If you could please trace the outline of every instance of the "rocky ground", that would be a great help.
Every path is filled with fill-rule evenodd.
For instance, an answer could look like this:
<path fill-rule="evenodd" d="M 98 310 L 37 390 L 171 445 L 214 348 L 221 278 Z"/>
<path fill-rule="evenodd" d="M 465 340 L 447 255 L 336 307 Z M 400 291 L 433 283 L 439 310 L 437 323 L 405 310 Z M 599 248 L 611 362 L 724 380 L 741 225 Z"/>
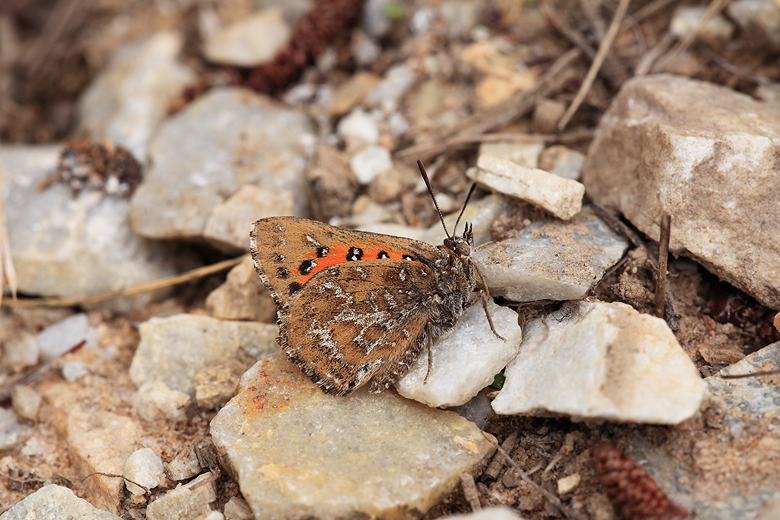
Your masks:
<path fill-rule="evenodd" d="M 738 0 L 697 5 L 656 0 L 648 3 L 419 1 L 217 2 L 15 0 L 0 7 L 0 163 L 6 231 L 0 241 L 6 279 L 19 289 L 18 301 L 5 294 L 0 312 L 0 518 L 325 518 L 437 518 L 470 513 L 473 518 L 780 518 L 780 374 L 780 277 L 780 5 L 770 0 Z M 425 352 L 394 387 L 380 394 L 325 395 L 286 359 L 276 343 L 276 307 L 249 258 L 249 226 L 262 216 L 291 215 L 438 244 L 446 237 L 415 165 L 425 160 L 439 206 L 451 231 L 473 180 L 479 185 L 462 218 L 474 225 L 474 258 L 493 300 L 487 306 L 501 341 L 492 331 L 479 304 L 469 307 L 452 333 L 432 346 L 432 368 Z M 666 245 L 670 253 L 664 294 L 658 295 L 656 278 Z M 765 375 L 733 379 L 724 376 L 770 371 Z"/>

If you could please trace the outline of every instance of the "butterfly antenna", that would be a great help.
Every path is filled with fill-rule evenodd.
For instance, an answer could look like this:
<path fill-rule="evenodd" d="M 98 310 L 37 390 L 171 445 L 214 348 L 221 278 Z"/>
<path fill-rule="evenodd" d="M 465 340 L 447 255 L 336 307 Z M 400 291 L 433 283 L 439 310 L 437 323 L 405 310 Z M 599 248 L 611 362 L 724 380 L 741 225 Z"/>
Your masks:
<path fill-rule="evenodd" d="M 427 173 L 423 164 L 421 160 L 418 160 L 417 163 L 430 195 L 433 201 L 436 208 L 442 224 L 446 234 L 449 239 L 453 239 L 452 238 L 447 229 L 445 224 L 444 219 L 434 195 Z"/>
<path fill-rule="evenodd" d="M 477 185 L 476 183 L 473 183 L 469 191 L 460 213 L 456 221 L 455 226 L 455 231 L 457 234 L 457 229 L 459 222 L 461 218 L 464 213 L 470 199 Z"/>

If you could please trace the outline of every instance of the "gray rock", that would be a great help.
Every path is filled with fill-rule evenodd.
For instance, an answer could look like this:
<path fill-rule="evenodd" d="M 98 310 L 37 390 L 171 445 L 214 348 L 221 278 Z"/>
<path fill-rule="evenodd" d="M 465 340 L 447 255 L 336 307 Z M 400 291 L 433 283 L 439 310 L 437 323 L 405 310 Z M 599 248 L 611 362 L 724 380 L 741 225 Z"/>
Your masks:
<path fill-rule="evenodd" d="M 215 479 L 211 473 L 205 473 L 192 481 L 170 491 L 157 499 L 148 506 L 146 511 L 148 520 L 187 520 L 194 519 L 200 515 L 209 514 L 212 510 L 211 504 L 216 501 L 217 497 Z"/>
<path fill-rule="evenodd" d="M 382 38 L 388 34 L 392 27 L 392 22 L 387 15 L 386 10 L 391 0 L 367 0 L 363 8 L 362 26 L 366 33 L 377 39 Z"/>
<path fill-rule="evenodd" d="M 175 256 L 173 246 L 140 238 L 131 231 L 128 215 L 128 203 L 126 199 L 108 196 L 94 190 L 86 190 L 74 197 L 69 187 L 62 184 L 52 184 L 39 193 L 35 185 L 55 170 L 61 150 L 60 146 L 5 146 L 0 156 L 10 249 L 17 273 L 20 292 L 45 296 L 78 297 L 118 290 L 176 274 L 172 260 Z M 120 311 L 125 311 L 148 303 L 162 294 L 156 292 L 120 299 L 109 300 L 101 304 Z"/>
<path fill-rule="evenodd" d="M 39 347 L 35 335 L 27 331 L 17 330 L 16 333 L 3 339 L 3 363 L 8 366 L 15 367 L 25 367 L 34 366 L 38 363 L 39 357 Z"/>
<path fill-rule="evenodd" d="M 118 516 L 96 508 L 86 500 L 77 497 L 70 489 L 52 484 L 41 488 L 13 506 L 0 516 L 0 520 L 54 520 L 67 519 L 94 520 L 121 520 Z"/>
<path fill-rule="evenodd" d="M 485 142 L 479 145 L 479 156 L 490 156 L 513 162 L 522 166 L 529 168 L 538 168 L 540 155 L 545 147 L 544 142 L 522 142 L 498 141 L 496 142 Z"/>
<path fill-rule="evenodd" d="M 694 31 L 696 31 L 696 37 L 701 40 L 711 45 L 721 46 L 732 38 L 735 29 L 734 25 L 730 22 L 722 15 L 717 13 L 713 16 L 704 24 L 700 26 L 701 22 L 705 16 L 706 6 L 678 6 L 675 10 L 669 28 L 670 33 L 679 38 L 684 38 Z"/>
<path fill-rule="evenodd" d="M 194 396 L 193 377 L 197 371 L 219 358 L 234 358 L 249 366 L 256 360 L 279 349 L 276 343 L 277 326 L 253 322 L 225 321 L 201 315 L 180 314 L 164 318 L 153 318 L 140 325 L 140 342 L 130 367 L 130 377 L 139 388 L 148 381 L 161 381 L 171 388 Z"/>
<path fill-rule="evenodd" d="M 371 90 L 367 95 L 364 101 L 365 105 L 369 107 L 382 107 L 388 111 L 392 111 L 396 109 L 400 101 L 409 89 L 414 85 L 416 78 L 415 74 L 406 64 L 400 64 L 390 68 L 385 75 L 384 79 Z"/>
<path fill-rule="evenodd" d="M 780 106 L 758 101 L 723 87 L 671 75 L 659 75 L 632 79 L 625 84 L 602 119 L 589 151 L 583 176 L 590 197 L 602 206 L 617 208 L 640 230 L 655 240 L 659 239 L 661 215 L 665 212 L 672 216 L 670 252 L 690 256 L 721 278 L 750 294 L 766 306 L 780 310 L 780 204 L 780 171 L 777 158 L 780 153 Z"/>
<path fill-rule="evenodd" d="M 168 464 L 166 468 L 166 473 L 169 478 L 176 482 L 192 478 L 201 473 L 202 470 L 193 444 L 188 444 L 180 450 Z"/>
<path fill-rule="evenodd" d="M 185 408 L 190 404 L 190 396 L 186 393 L 168 388 L 164 382 L 157 380 L 149 380 L 142 385 L 132 399 L 133 407 L 142 418 L 147 421 L 154 421 L 162 419 L 175 423 L 179 423 L 186 420 Z"/>
<path fill-rule="evenodd" d="M 217 449 L 237 477 L 242 493 L 258 520 L 310 515 L 324 520 L 355 516 L 404 517 L 411 511 L 423 513 L 458 485 L 460 474 L 467 471 L 492 453 L 493 447 L 475 426 L 456 414 L 431 408 L 397 397 L 391 392 L 372 394 L 359 390 L 347 398 L 324 394 L 287 360 L 285 354 L 279 353 L 257 363 L 243 378 L 238 395 L 223 408 L 211 423 L 211 434 Z"/>
<path fill-rule="evenodd" d="M 144 180 L 131 199 L 130 214 L 135 231 L 144 236 L 157 239 L 202 239 L 205 227 L 213 211 L 242 186 L 249 184 L 274 193 L 304 193 L 304 174 L 306 142 L 314 129 L 306 115 L 285 108 L 270 99 L 240 88 L 225 88 L 212 90 L 166 121 L 159 130 L 150 146 L 151 168 L 146 172 Z M 307 199 L 299 197 L 294 200 L 294 214 L 305 217 Z"/>
<path fill-rule="evenodd" d="M 775 50 L 780 49 L 780 7 L 772 0 L 738 0 L 729 3 L 726 9 L 727 14 L 745 31 L 749 32 L 752 37 L 757 37 L 770 45 Z"/>
<path fill-rule="evenodd" d="M 340 120 L 337 126 L 337 134 L 347 143 L 347 150 L 357 150 L 368 145 L 376 145 L 379 141 L 379 129 L 377 123 L 374 118 L 359 107 Z"/>
<path fill-rule="evenodd" d="M 210 409 L 219 408 L 235 395 L 238 383 L 246 368 L 237 360 L 224 358 L 215 361 L 198 371 L 193 379 L 196 400 L 201 408 Z"/>
<path fill-rule="evenodd" d="M 12 409 L 0 408 L 0 450 L 7 450 L 14 447 L 24 439 L 28 435 L 32 432 L 31 428 L 19 423 L 17 416 Z"/>
<path fill-rule="evenodd" d="M 256 271 L 250 255 L 246 255 L 241 262 L 228 273 L 226 281 L 206 297 L 206 308 L 213 317 L 225 320 L 257 321 L 267 323 L 275 323 L 277 315 L 276 305 Z"/>
<path fill-rule="evenodd" d="M 504 297 L 514 301 L 563 300 L 581 299 L 601 279 L 605 272 L 621 258 L 628 246 L 626 240 L 613 232 L 586 208 L 569 223 L 551 219 L 547 222 L 537 222 L 528 226 L 515 238 L 483 245 L 475 250 L 472 256 L 486 280 L 491 295 Z"/>
<path fill-rule="evenodd" d="M 254 516 L 252 513 L 251 509 L 246 501 L 239 497 L 233 497 L 225 504 L 224 511 L 224 515 L 227 520 L 254 520 Z"/>
<path fill-rule="evenodd" d="M 78 313 L 70 316 L 50 326 L 36 335 L 36 341 L 39 347 L 41 358 L 46 361 L 60 357 L 84 341 L 82 348 L 95 349 L 99 348 L 96 332 L 89 326 L 87 313 Z"/>
<path fill-rule="evenodd" d="M 126 45 L 117 51 L 106 68 L 96 77 L 81 97 L 78 108 L 79 131 L 96 140 L 106 137 L 128 148 L 139 161 L 145 162 L 149 143 L 157 128 L 166 115 L 168 102 L 181 94 L 182 89 L 196 80 L 195 73 L 177 60 L 184 39 L 178 34 L 166 31 L 157 33 L 146 39 Z"/>
<path fill-rule="evenodd" d="M 63 362 L 61 372 L 64 379 L 69 382 L 73 382 L 85 376 L 89 373 L 89 368 L 84 362 L 76 360 L 68 360 Z"/>
<path fill-rule="evenodd" d="M 581 153 L 562 145 L 554 145 L 545 149 L 541 154 L 539 158 L 539 168 L 567 179 L 574 180 L 579 180 L 581 176 L 585 161 L 586 156 Z"/>
<path fill-rule="evenodd" d="M 165 475 L 163 471 L 163 464 L 160 455 L 155 453 L 151 448 L 142 448 L 132 453 L 127 459 L 124 466 L 123 476 L 128 479 L 135 482 L 125 481 L 127 489 L 134 495 L 142 495 L 145 493 L 144 489 L 135 484 L 136 483 L 151 490 L 165 483 Z"/>
<path fill-rule="evenodd" d="M 488 309 L 497 331 L 506 341 L 495 336 L 491 330 L 480 299 L 463 314 L 450 334 L 435 341 L 432 348 L 433 364 L 428 373 L 428 355 L 426 349 L 413 364 L 407 374 L 394 385 L 400 395 L 434 407 L 462 406 L 493 381 L 495 376 L 518 354 L 522 337 L 522 330 L 518 324 L 518 314 L 509 308 L 501 307 L 490 301 Z"/>
<path fill-rule="evenodd" d="M 376 176 L 393 168 L 393 163 L 388 149 L 383 146 L 378 145 L 375 145 L 364 148 L 350 158 L 350 166 L 359 183 L 363 185 L 369 184 Z"/>
<path fill-rule="evenodd" d="M 524 339 L 519 356 L 506 367 L 506 382 L 492 406 L 498 414 L 565 414 L 576 419 L 597 418 L 616 421 L 658 424 L 677 424 L 695 415 L 706 393 L 706 387 L 697 370 L 665 322 L 661 319 L 639 313 L 630 306 L 620 303 L 581 302 L 566 305 L 561 310 L 528 323 L 524 329 Z"/>
<path fill-rule="evenodd" d="M 220 64 L 244 67 L 254 67 L 271 61 L 277 52 L 286 45 L 292 32 L 280 8 L 271 8 L 253 13 L 214 33 L 206 35 L 203 47 L 204 54 L 209 61 Z"/>

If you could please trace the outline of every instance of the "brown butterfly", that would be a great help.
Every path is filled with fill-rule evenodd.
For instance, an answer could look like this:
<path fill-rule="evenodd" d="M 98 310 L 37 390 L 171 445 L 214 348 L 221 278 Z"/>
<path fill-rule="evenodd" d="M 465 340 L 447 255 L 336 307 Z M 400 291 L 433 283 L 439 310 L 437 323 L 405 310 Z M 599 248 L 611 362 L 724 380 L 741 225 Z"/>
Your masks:
<path fill-rule="evenodd" d="M 403 376 L 425 347 L 429 347 L 433 339 L 451 331 L 460 316 L 473 301 L 472 294 L 476 286 L 475 267 L 470 258 L 473 241 L 472 227 L 467 224 L 461 237 L 448 235 L 442 246 L 435 247 L 421 241 L 369 232 L 343 229 L 315 221 L 293 217 L 269 217 L 254 222 L 250 235 L 251 252 L 256 270 L 276 301 L 280 331 L 277 340 L 290 359 L 328 394 L 347 395 L 368 382 L 370 392 L 380 392 Z M 422 163 L 417 162 L 438 212 L 438 207 Z M 483 304 L 493 332 L 500 338 L 487 311 L 487 297 L 482 292 Z M 429 371 L 432 362 L 429 349 Z M 474 189 L 472 185 L 466 204 Z"/>

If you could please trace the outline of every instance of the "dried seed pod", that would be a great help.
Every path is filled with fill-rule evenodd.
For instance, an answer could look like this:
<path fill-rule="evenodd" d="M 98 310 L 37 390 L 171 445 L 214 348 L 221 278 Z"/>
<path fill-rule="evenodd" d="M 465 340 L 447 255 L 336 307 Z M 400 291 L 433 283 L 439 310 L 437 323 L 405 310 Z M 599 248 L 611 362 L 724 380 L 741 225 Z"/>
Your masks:
<path fill-rule="evenodd" d="M 626 520 L 667 520 L 689 518 L 688 512 L 670 500 L 664 492 L 639 464 L 612 445 L 605 443 L 596 443 L 590 448 L 591 454 L 591 462 L 596 472 L 599 476 L 606 493 L 615 507 Z"/>

